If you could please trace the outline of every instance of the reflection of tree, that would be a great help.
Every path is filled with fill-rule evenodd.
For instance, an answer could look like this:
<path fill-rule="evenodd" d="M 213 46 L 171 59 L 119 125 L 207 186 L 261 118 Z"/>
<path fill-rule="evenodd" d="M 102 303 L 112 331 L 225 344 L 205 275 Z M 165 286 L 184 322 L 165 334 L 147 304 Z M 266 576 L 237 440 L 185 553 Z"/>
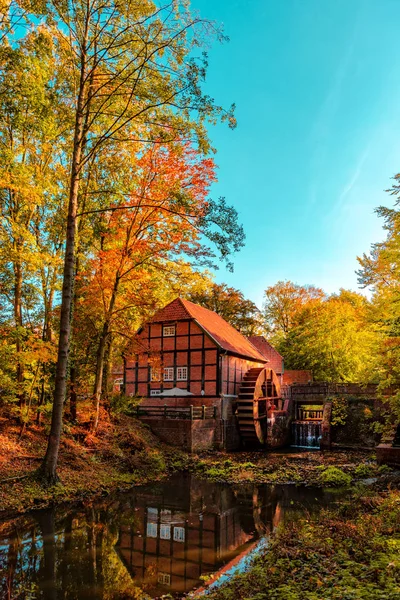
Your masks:
<path fill-rule="evenodd" d="M 71 514 L 67 515 L 64 522 L 64 545 L 63 550 L 61 553 L 60 571 L 61 579 L 61 587 L 62 591 L 61 598 L 64 600 L 68 599 L 67 593 L 68 583 L 72 574 L 69 571 L 70 563 L 72 532 L 73 517 L 71 512 Z"/>
<path fill-rule="evenodd" d="M 13 600 L 29 597 L 47 600 L 72 600 L 85 598 L 92 600 L 120 600 L 124 598 L 145 600 L 143 592 L 138 589 L 115 550 L 118 536 L 119 522 L 129 517 L 132 523 L 134 513 L 133 509 L 126 511 L 125 503 L 115 503 L 97 507 L 90 506 L 78 512 L 67 512 L 60 510 L 42 511 L 35 516 L 35 520 L 18 521 L 18 526 L 7 527 L 7 537 L 3 537 L 1 544 L 5 550 L 1 555 L 1 572 L 0 599 Z"/>
<path fill-rule="evenodd" d="M 54 509 L 40 512 L 35 516 L 38 522 L 42 533 L 43 547 L 43 561 L 40 569 L 39 582 L 39 586 L 43 593 L 44 600 L 57 600 L 57 594 L 56 561 L 56 543 L 55 524 Z"/>
<path fill-rule="evenodd" d="M 87 579 L 89 587 L 93 590 L 97 589 L 96 588 L 96 540 L 95 521 L 94 510 L 92 506 L 87 512 L 88 514 L 86 527 L 88 542 L 88 577 Z M 96 592 L 93 596 L 96 597 Z"/>
<path fill-rule="evenodd" d="M 191 569 L 183 578 L 195 586 L 199 574 L 212 571 L 258 535 L 269 533 L 280 522 L 295 519 L 307 511 L 314 512 L 333 499 L 322 490 L 277 484 L 266 486 L 241 485 L 236 487 L 200 482 L 195 479 L 177 479 L 166 486 L 160 483 L 144 490 L 137 490 L 117 500 L 109 500 L 72 511 L 60 509 L 40 512 L 33 520 L 28 517 L 1 526 L 0 533 L 2 581 L 0 585 L 0 598 L 6 600 L 21 600 L 27 598 L 40 598 L 46 600 L 145 600 L 149 598 L 138 586 L 141 578 L 147 583 L 147 589 L 152 591 L 166 582 L 159 580 L 158 575 L 170 575 L 169 591 L 173 590 L 175 574 L 184 573 L 185 565 Z M 150 507 L 157 526 L 157 541 L 153 538 L 153 548 L 134 541 L 145 541 Z M 173 529 L 161 539 L 161 525 L 171 524 L 185 532 L 180 544 L 174 541 Z M 140 554 L 140 563 L 131 559 Z"/>
<path fill-rule="evenodd" d="M 36 524 L 24 518 L 11 522 L 7 522 L 3 523 L 1 528 L 4 532 L 0 544 L 3 548 L 0 552 L 0 596 L 2 600 L 14 600 L 18 598 L 32 597 L 36 597 L 37 592 L 36 579 L 36 572 L 38 568 Z"/>
<path fill-rule="evenodd" d="M 16 529 L 10 538 L 8 549 L 7 558 L 7 566 L 4 570 L 6 571 L 6 575 L 3 588 L 2 589 L 4 596 L 7 600 L 11 600 L 13 597 L 13 587 L 18 557 L 19 543 L 19 538 L 18 533 Z"/>
<path fill-rule="evenodd" d="M 104 536 L 104 527 L 101 521 L 101 515 L 97 514 L 97 519 L 96 538 L 95 545 L 96 551 L 97 575 L 96 584 L 98 589 L 102 590 L 104 586 L 103 567 L 103 552 L 104 542 L 103 544 Z"/>

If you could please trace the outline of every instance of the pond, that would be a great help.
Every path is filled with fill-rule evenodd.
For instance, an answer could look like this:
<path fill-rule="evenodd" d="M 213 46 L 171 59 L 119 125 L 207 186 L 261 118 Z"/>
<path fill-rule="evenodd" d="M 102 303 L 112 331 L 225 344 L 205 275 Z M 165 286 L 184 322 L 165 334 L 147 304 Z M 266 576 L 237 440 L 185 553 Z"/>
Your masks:
<path fill-rule="evenodd" d="M 259 539 L 269 534 L 278 524 L 295 518 L 306 511 L 316 512 L 320 507 L 337 501 L 338 495 L 321 489 L 284 485 L 233 485 L 205 482 L 187 474 L 181 474 L 159 483 L 134 489 L 86 506 L 61 507 L 33 512 L 18 519 L 0 524 L 0 597 L 10 600 L 42 598 L 46 600 L 78 600 L 84 599 L 107 600 L 128 598 L 145 599 L 170 594 L 177 598 L 201 585 L 201 576 L 225 569 L 252 550 Z"/>

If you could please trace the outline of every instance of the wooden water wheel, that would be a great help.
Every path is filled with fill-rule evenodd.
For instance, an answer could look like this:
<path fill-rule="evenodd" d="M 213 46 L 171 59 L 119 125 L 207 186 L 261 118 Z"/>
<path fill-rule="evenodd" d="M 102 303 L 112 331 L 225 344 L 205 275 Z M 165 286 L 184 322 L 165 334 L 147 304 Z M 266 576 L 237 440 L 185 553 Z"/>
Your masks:
<path fill-rule="evenodd" d="M 267 414 L 268 410 L 280 397 L 280 386 L 278 378 L 274 371 L 267 367 L 251 368 L 243 378 L 239 393 L 238 402 L 238 417 L 239 427 L 242 438 L 247 446 L 262 446 L 266 443 Z"/>

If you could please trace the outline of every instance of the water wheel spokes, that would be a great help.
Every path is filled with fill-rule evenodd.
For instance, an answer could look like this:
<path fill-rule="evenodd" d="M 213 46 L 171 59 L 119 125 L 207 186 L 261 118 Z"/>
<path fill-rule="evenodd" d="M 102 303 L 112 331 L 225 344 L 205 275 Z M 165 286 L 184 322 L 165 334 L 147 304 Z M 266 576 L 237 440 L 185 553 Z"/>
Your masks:
<path fill-rule="evenodd" d="M 246 445 L 253 446 L 263 446 L 266 441 L 267 419 L 267 413 L 269 405 L 280 398 L 280 388 L 279 381 L 274 371 L 266 367 L 257 367 L 249 370 L 243 378 L 239 393 L 238 402 L 238 417 L 239 427 L 242 438 Z"/>

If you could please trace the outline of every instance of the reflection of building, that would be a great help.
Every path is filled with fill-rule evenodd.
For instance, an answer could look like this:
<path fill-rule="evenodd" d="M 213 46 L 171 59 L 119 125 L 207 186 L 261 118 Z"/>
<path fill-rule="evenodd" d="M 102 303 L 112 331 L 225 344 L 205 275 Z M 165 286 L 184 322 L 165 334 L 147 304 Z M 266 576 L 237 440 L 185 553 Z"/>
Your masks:
<path fill-rule="evenodd" d="M 117 549 L 119 554 L 135 581 L 151 594 L 158 595 L 169 592 L 186 592 L 199 585 L 200 576 L 216 572 L 230 560 L 242 552 L 259 537 L 269 532 L 287 516 L 295 512 L 315 509 L 315 505 L 324 501 L 324 491 L 285 485 L 267 486 L 240 485 L 235 488 L 226 485 L 200 481 L 190 475 L 184 476 L 180 475 L 165 484 L 161 483 L 129 494 L 131 508 L 123 510 L 125 524 L 120 527 Z"/>
<path fill-rule="evenodd" d="M 145 592 L 155 596 L 163 593 L 187 591 L 198 585 L 201 574 L 217 572 L 232 559 L 237 560 L 251 548 L 257 537 L 269 531 L 285 518 L 293 519 L 293 512 L 314 512 L 318 503 L 325 504 L 331 499 L 321 490 L 287 485 L 261 486 L 243 485 L 237 486 L 199 481 L 190 476 L 179 475 L 166 481 L 143 488 L 139 488 L 111 499 L 105 499 L 100 503 L 66 511 L 44 510 L 3 525 L 0 535 L 0 563 L 3 579 L 0 583 L 0 598 L 26 598 L 28 586 L 32 597 L 53 600 L 61 589 L 64 598 L 91 598 L 128 597 L 131 589 L 136 592 L 141 583 Z M 123 561 L 115 560 L 115 550 Z M 332 497 L 337 502 L 337 491 Z"/>
<path fill-rule="evenodd" d="M 118 545 L 120 555 L 135 579 L 148 585 L 149 590 L 160 593 L 170 590 L 180 592 L 188 591 L 197 585 L 202 574 L 214 572 L 242 546 L 258 537 L 260 525 L 254 521 L 262 521 L 264 516 L 259 508 L 253 509 L 253 489 L 238 499 L 230 488 L 198 481 L 189 477 L 185 479 L 181 477 L 174 486 L 169 486 L 166 490 L 161 486 L 152 493 L 139 493 L 134 497 L 136 522 L 121 527 Z"/>

